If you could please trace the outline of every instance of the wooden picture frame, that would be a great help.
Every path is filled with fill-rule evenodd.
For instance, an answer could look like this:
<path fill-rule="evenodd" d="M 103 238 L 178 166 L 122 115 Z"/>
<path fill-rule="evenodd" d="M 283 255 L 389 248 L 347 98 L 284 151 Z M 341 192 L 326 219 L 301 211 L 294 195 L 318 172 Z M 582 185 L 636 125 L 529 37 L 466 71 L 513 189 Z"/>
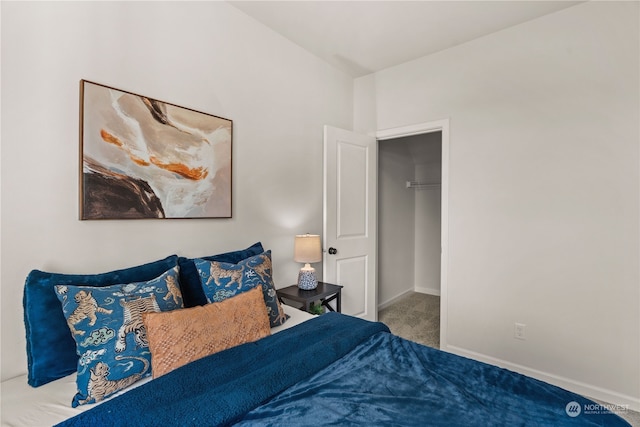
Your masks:
<path fill-rule="evenodd" d="M 102 219 L 188 218 L 230 218 L 232 214 L 231 196 L 232 176 L 232 121 L 227 119 L 85 80 L 80 81 L 80 216 L 81 220 Z"/>

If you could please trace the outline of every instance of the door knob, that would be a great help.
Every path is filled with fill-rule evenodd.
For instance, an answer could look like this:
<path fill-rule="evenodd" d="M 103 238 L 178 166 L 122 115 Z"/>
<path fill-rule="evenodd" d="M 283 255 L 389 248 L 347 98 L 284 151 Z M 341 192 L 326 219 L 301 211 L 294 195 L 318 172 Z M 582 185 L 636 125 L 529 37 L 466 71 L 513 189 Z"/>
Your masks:
<path fill-rule="evenodd" d="M 337 253 L 337 249 L 332 247 L 331 246 L 328 250 L 328 253 L 331 255 L 335 255 Z"/>

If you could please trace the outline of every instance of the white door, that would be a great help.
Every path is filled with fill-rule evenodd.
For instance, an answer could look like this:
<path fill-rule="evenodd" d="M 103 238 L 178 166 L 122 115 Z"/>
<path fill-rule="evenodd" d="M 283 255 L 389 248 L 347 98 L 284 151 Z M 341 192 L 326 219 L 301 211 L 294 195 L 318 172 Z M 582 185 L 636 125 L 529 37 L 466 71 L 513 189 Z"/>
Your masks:
<path fill-rule="evenodd" d="M 324 236 L 323 281 L 342 285 L 342 312 L 351 315 L 370 320 L 377 320 L 376 254 L 377 248 L 377 143 L 376 138 L 328 126 L 324 127 L 324 185 L 323 198 L 324 216 Z"/>

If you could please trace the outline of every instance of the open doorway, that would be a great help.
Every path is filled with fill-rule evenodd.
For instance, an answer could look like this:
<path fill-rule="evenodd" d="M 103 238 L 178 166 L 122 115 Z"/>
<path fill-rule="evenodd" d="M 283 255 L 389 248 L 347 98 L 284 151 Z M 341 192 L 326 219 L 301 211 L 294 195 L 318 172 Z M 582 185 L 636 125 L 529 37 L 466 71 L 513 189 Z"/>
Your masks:
<path fill-rule="evenodd" d="M 448 195 L 449 119 L 378 131 L 373 135 L 365 135 L 328 126 L 324 128 L 323 205 L 323 234 L 324 246 L 338 249 L 330 253 L 326 252 L 323 259 L 323 278 L 327 281 L 345 285 L 344 294 L 352 306 L 342 305 L 345 313 L 376 321 L 378 312 L 378 297 L 379 249 L 386 243 L 378 241 L 378 183 L 380 176 L 378 169 L 378 150 L 380 142 L 390 139 L 437 132 L 441 132 L 441 196 L 440 313 L 440 348 L 447 350 L 448 213 Z M 391 250 L 385 253 L 396 254 L 396 271 L 409 271 L 414 274 L 415 262 L 412 257 L 409 267 L 400 252 Z M 394 277 L 393 281 L 400 280 Z"/>
<path fill-rule="evenodd" d="M 408 135 L 400 133 L 391 137 L 378 139 L 378 318 L 388 324 L 395 334 L 439 349 L 446 338 L 442 333 L 445 328 L 441 321 L 442 294 L 446 289 L 446 255 L 445 251 L 447 234 L 443 227 L 446 222 L 447 172 L 442 160 L 448 157 L 448 145 L 443 142 L 443 130 L 448 141 L 448 130 L 443 126 Z M 443 196 L 443 177 L 444 181 L 444 201 Z"/>

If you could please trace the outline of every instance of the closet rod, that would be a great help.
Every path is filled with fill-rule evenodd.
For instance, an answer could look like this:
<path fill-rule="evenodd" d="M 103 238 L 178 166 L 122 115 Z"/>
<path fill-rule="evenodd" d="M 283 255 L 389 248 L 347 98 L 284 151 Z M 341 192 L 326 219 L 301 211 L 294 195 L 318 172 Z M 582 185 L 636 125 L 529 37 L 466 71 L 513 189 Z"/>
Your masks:
<path fill-rule="evenodd" d="M 406 188 L 421 189 L 440 188 L 441 184 L 439 183 L 427 183 L 416 181 L 406 181 Z"/>

